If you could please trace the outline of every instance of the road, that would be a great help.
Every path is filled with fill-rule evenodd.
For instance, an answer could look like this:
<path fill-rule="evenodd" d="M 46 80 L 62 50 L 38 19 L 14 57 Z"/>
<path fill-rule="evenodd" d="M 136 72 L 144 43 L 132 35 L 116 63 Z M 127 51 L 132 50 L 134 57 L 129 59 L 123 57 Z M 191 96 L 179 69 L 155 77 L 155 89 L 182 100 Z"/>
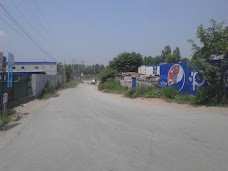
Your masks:
<path fill-rule="evenodd" d="M 210 112 L 206 112 L 189 108 L 179 108 L 167 106 L 163 104 L 145 104 L 114 96 L 99 92 L 92 85 L 80 85 L 76 88 L 67 90 L 64 94 L 54 99 L 49 103 L 32 113 L 32 118 L 20 131 L 16 137 L 0 151 L 0 171 L 228 171 L 228 115 L 220 113 Z"/>

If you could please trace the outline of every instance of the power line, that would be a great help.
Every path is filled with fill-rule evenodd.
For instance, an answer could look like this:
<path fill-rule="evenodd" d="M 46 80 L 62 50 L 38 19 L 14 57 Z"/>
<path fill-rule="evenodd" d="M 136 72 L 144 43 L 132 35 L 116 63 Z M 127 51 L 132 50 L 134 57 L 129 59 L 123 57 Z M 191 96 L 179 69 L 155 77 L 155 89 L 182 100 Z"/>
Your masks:
<path fill-rule="evenodd" d="M 41 17 L 46 23 L 48 25 L 47 21 L 42 14 L 40 9 L 38 5 L 36 0 L 33 0 L 33 2 L 38 10 Z"/>
<path fill-rule="evenodd" d="M 4 22 L 11 28 L 19 34 L 21 35 L 19 36 L 21 36 L 25 39 L 26 39 L 23 35 L 22 33 L 21 33 L 12 26 L 5 20 L 0 16 L 0 19 Z"/>
<path fill-rule="evenodd" d="M 29 15 L 25 16 L 23 12 L 22 12 L 20 8 L 18 8 L 18 5 L 17 7 L 13 1 L 10 1 L 15 9 L 19 12 L 17 13 L 20 13 L 22 18 L 26 19 L 25 20 L 30 26 L 33 30 L 36 30 L 36 32 L 38 35 L 38 36 L 43 38 L 46 39 L 46 37 L 39 31 L 38 27 L 33 26 L 32 22 L 27 18 Z"/>
<path fill-rule="evenodd" d="M 37 46 L 40 50 L 41 51 L 48 57 L 53 60 L 55 60 L 54 58 L 49 55 L 47 51 L 42 48 L 33 38 L 28 32 L 29 31 L 26 31 L 24 27 L 16 20 L 4 6 L 0 3 L 0 7 L 4 10 L 11 19 L 20 29 L 33 43 Z"/>

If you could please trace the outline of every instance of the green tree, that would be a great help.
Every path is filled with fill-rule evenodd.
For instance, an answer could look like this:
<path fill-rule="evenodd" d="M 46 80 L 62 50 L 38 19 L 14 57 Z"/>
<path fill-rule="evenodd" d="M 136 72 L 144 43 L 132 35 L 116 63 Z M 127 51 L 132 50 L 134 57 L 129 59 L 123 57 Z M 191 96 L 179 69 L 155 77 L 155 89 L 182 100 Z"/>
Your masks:
<path fill-rule="evenodd" d="M 177 60 L 174 62 L 180 62 L 181 60 L 181 56 L 179 47 L 176 47 L 176 48 L 173 52 L 174 59 Z"/>
<path fill-rule="evenodd" d="M 116 70 L 112 68 L 108 68 L 110 67 L 103 69 L 99 75 L 100 75 L 101 83 L 103 83 L 107 80 L 110 79 L 114 79 L 117 73 L 117 70 Z"/>
<path fill-rule="evenodd" d="M 187 58 L 183 58 L 182 57 L 181 62 L 187 62 L 187 63 L 191 61 Z"/>
<path fill-rule="evenodd" d="M 154 58 L 150 56 L 147 57 L 146 55 L 143 59 L 143 65 L 146 65 L 155 64 L 155 58 Z"/>
<path fill-rule="evenodd" d="M 169 45 L 168 45 L 164 47 L 164 50 L 162 50 L 161 59 L 160 63 L 161 62 L 167 62 L 167 58 L 169 58 L 172 54 L 171 49 Z"/>
<path fill-rule="evenodd" d="M 127 72 L 132 71 L 130 72 L 135 72 L 139 69 L 137 68 L 142 65 L 143 59 L 141 54 L 133 52 L 130 53 L 126 52 L 125 52 L 120 54 L 111 61 L 109 63 L 109 67 L 114 69 L 118 71 L 119 72 Z"/>
<path fill-rule="evenodd" d="M 212 25 L 205 29 L 203 25 L 199 25 L 197 29 L 197 33 L 196 35 L 200 42 L 201 42 L 201 46 L 196 45 L 193 40 L 188 40 L 192 45 L 192 49 L 194 50 L 194 54 L 192 58 L 193 60 L 195 69 L 198 69 L 201 75 L 209 84 L 206 90 L 206 96 L 200 96 L 199 102 L 216 103 L 225 103 L 228 99 L 228 93 L 226 89 L 225 78 L 224 72 L 228 65 L 228 26 L 224 27 L 225 22 L 218 23 L 212 19 L 210 24 Z M 200 71 L 203 66 L 204 70 Z"/>

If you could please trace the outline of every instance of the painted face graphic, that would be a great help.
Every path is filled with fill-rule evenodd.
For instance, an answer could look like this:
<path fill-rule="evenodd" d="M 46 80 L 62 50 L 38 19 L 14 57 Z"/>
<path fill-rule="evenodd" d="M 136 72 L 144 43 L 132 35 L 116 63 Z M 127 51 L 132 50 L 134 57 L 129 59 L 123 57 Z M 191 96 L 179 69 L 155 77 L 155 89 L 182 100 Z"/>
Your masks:
<path fill-rule="evenodd" d="M 174 64 L 170 69 L 168 73 L 168 85 L 172 85 L 177 83 L 181 81 L 183 79 L 184 73 L 183 69 L 180 65 L 176 64 Z"/>

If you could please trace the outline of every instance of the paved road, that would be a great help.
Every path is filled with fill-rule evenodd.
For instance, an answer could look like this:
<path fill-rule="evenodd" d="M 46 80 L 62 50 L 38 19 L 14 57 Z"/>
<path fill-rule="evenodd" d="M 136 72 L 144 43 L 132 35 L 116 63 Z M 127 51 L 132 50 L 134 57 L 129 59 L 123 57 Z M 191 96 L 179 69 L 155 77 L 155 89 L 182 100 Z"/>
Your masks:
<path fill-rule="evenodd" d="M 203 113 L 196 110 L 188 109 L 179 109 L 171 108 L 163 105 L 152 105 L 137 103 L 98 92 L 90 85 L 80 85 L 78 88 L 69 90 L 62 96 L 56 98 L 47 105 L 32 114 L 32 119 L 9 144 L 0 150 L 0 171 L 228 171 L 228 115 L 216 113 Z"/>

